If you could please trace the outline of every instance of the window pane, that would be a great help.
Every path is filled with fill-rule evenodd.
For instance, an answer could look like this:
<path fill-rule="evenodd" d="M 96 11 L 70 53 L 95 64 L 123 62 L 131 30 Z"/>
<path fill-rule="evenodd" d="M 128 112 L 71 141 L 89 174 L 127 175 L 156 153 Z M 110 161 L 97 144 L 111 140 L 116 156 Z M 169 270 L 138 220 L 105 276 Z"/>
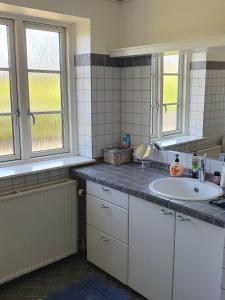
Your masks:
<path fill-rule="evenodd" d="M 35 73 L 34 73 L 30 73 L 28 74 L 29 80 L 29 87 L 30 107 L 31 111 L 56 111 L 61 110 L 61 102 L 60 79 L 60 75 L 58 74 Z"/>
<path fill-rule="evenodd" d="M 10 85 L 9 76 L 9 72 L 5 71 L 0 71 L 0 113 L 11 112 L 11 108 L 10 91 Z"/>
<path fill-rule="evenodd" d="M 177 105 L 168 105 L 167 108 L 167 112 L 165 112 L 165 108 L 163 108 L 163 132 L 172 131 L 177 130 Z"/>
<path fill-rule="evenodd" d="M 164 55 L 163 60 L 164 58 L 164 65 L 163 67 L 164 71 L 162 72 L 167 73 L 178 73 L 179 59 L 179 55 L 175 54 L 176 55 Z"/>
<path fill-rule="evenodd" d="M 27 53 L 28 67 L 29 69 L 48 70 L 60 70 L 60 36 L 58 32 L 54 32 L 34 29 L 26 29 Z"/>
<path fill-rule="evenodd" d="M 61 148 L 63 147 L 62 128 L 62 118 L 60 114 L 48 114 L 46 115 L 35 115 L 35 125 L 31 124 L 32 132 L 32 151 L 36 152 L 37 151 L 41 151 L 54 149 Z"/>
<path fill-rule="evenodd" d="M 167 75 L 163 76 L 163 103 L 175 103 L 177 102 L 178 90 L 178 76 L 174 76 Z"/>
<path fill-rule="evenodd" d="M 0 116 L 0 156 L 9 155 L 10 155 L 14 154 L 13 135 L 12 130 L 12 117 L 10 116 Z"/>
<path fill-rule="evenodd" d="M 8 43 L 7 30 L 7 26 L 5 25 L 0 25 L 0 67 L 3 68 L 7 68 L 9 67 L 8 52 Z"/>

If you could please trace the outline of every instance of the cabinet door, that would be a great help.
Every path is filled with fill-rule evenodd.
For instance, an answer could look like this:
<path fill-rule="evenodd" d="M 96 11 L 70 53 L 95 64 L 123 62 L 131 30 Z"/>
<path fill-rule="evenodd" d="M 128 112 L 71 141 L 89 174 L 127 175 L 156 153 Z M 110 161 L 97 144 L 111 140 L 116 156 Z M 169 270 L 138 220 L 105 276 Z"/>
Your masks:
<path fill-rule="evenodd" d="M 129 226 L 129 270 L 128 285 L 135 290 L 147 298 L 153 300 L 172 300 L 173 265 L 174 253 L 174 237 L 175 213 L 171 210 L 135 197 L 131 196 L 130 201 Z"/>
<path fill-rule="evenodd" d="M 174 300 L 219 300 L 220 298 L 221 275 L 222 271 L 223 250 L 224 242 L 224 229 L 216 226 L 181 214 L 177 214 L 176 223 L 175 250 L 174 281 Z"/>
<path fill-rule="evenodd" d="M 123 243 L 100 231 L 89 225 L 87 225 L 87 259 L 91 262 L 96 265 L 100 268 L 113 276 L 125 284 L 127 284 L 127 266 L 128 246 Z"/>

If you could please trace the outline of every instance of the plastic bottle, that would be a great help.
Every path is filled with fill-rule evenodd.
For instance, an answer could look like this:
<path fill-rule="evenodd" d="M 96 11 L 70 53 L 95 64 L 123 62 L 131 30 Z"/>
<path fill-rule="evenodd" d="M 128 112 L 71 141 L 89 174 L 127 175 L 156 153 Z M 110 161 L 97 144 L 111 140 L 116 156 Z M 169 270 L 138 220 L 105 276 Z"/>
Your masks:
<path fill-rule="evenodd" d="M 198 167 L 198 160 L 197 153 L 195 150 L 194 153 L 192 157 L 192 178 L 197 178 L 197 171 L 196 171 Z"/>
<path fill-rule="evenodd" d="M 174 177 L 177 177 L 182 176 L 183 172 L 183 166 L 179 161 L 179 156 L 180 155 L 176 154 L 176 158 L 174 162 L 171 164 L 170 169 L 170 175 Z"/>

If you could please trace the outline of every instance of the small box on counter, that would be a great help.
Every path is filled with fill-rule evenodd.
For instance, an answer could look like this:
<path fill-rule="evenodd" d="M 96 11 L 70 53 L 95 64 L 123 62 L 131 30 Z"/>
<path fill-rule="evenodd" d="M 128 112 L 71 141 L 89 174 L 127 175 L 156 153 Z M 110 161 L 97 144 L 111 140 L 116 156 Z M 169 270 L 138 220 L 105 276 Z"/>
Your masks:
<path fill-rule="evenodd" d="M 119 165 L 125 163 L 130 162 L 132 157 L 132 153 L 133 149 L 131 148 L 125 149 L 121 147 L 113 147 L 109 148 L 105 148 L 103 149 L 103 153 L 104 161 L 110 164 L 115 165 Z"/>

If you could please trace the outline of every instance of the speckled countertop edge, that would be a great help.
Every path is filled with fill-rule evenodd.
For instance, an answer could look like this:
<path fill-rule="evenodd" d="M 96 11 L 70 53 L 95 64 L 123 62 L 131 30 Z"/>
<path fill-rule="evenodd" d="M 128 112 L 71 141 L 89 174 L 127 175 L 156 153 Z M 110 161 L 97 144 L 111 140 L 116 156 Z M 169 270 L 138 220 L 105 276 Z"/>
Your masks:
<path fill-rule="evenodd" d="M 183 201 L 166 199 L 152 194 L 149 188 L 149 184 L 156 179 L 168 177 L 168 169 L 152 166 L 152 167 L 141 170 L 139 164 L 134 163 L 125 164 L 117 167 L 104 163 L 100 163 L 84 167 L 72 168 L 70 171 L 73 178 L 80 178 L 98 183 L 135 196 L 181 213 L 217 226 L 225 228 L 225 209 L 220 208 L 209 204 L 208 201 Z"/>

